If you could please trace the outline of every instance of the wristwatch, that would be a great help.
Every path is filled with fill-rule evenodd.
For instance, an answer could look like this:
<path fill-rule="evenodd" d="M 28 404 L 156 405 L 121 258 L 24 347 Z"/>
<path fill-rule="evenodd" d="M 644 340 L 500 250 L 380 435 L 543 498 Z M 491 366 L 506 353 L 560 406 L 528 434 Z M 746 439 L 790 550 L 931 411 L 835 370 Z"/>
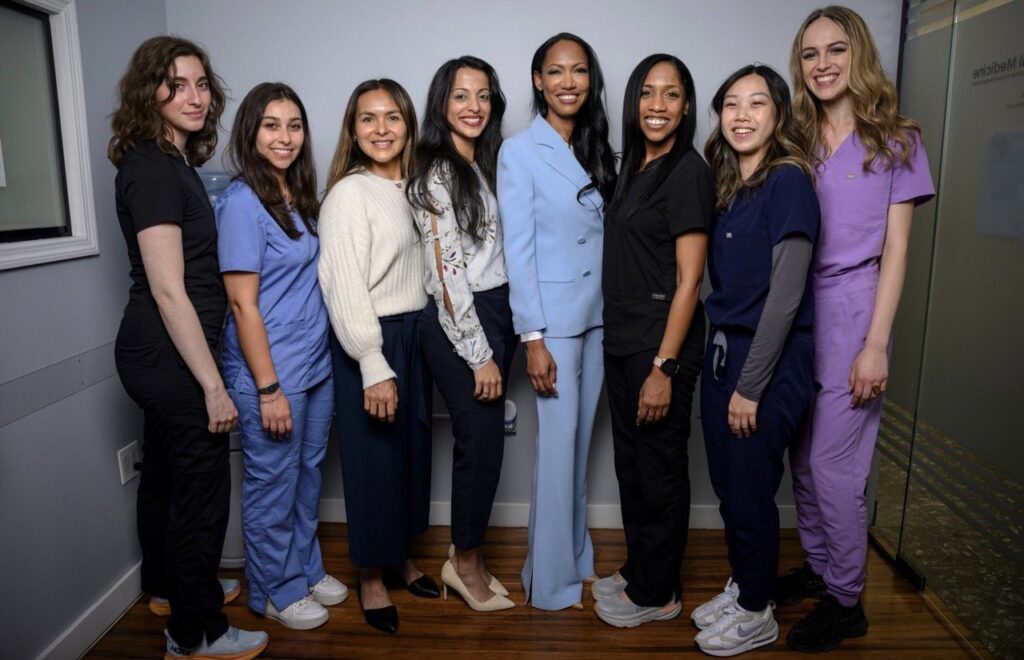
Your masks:
<path fill-rule="evenodd" d="M 672 377 L 676 375 L 681 367 L 675 358 L 663 358 L 659 356 L 655 356 L 653 360 L 653 365 L 661 370 L 667 376 Z"/>
<path fill-rule="evenodd" d="M 280 389 L 280 382 L 275 382 L 265 387 L 257 389 L 258 394 L 263 395 L 267 395 L 272 394 L 276 392 Z"/>

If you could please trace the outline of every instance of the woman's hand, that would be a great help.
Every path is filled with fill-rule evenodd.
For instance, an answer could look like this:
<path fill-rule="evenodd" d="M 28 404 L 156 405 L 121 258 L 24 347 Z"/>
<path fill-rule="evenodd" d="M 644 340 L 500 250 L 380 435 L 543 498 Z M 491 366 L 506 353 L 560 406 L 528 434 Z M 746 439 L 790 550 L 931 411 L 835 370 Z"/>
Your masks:
<path fill-rule="evenodd" d="M 503 394 L 502 376 L 498 367 L 493 359 L 489 359 L 483 366 L 473 372 L 475 382 L 474 397 L 481 402 L 495 401 Z"/>
<path fill-rule="evenodd" d="M 208 430 L 213 433 L 227 433 L 235 428 L 238 416 L 236 407 L 225 389 L 221 386 L 210 391 L 203 392 L 209 420 Z"/>
<path fill-rule="evenodd" d="M 372 385 L 364 390 L 364 410 L 377 420 L 389 423 L 394 423 L 398 402 L 398 397 L 395 379 L 390 379 Z"/>
<path fill-rule="evenodd" d="M 758 402 L 749 400 L 735 391 L 730 400 L 728 408 L 728 423 L 731 431 L 737 438 L 746 438 L 756 431 L 756 418 Z"/>
<path fill-rule="evenodd" d="M 854 360 L 849 378 L 849 390 L 852 396 L 851 407 L 859 407 L 884 394 L 887 386 L 888 364 L 887 347 L 865 345 Z"/>
<path fill-rule="evenodd" d="M 536 393 L 544 397 L 557 397 L 558 393 L 556 388 L 557 374 L 557 365 L 544 343 L 543 338 L 525 343 L 527 356 L 527 374 L 531 384 Z"/>
<path fill-rule="evenodd" d="M 263 429 L 274 439 L 285 439 L 290 436 L 293 426 L 289 401 L 282 391 L 278 390 L 273 395 L 260 395 L 260 409 Z"/>
<path fill-rule="evenodd" d="M 642 385 L 639 396 L 636 424 L 653 424 L 664 418 L 668 412 L 672 391 L 672 379 L 655 366 Z"/>

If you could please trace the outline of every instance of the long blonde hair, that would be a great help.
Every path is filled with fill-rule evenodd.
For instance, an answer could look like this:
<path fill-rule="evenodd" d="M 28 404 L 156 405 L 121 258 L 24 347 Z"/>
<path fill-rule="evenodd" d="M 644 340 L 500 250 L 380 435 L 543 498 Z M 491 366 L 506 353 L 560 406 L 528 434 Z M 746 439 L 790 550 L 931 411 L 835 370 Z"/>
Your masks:
<path fill-rule="evenodd" d="M 794 115 L 800 130 L 807 137 L 810 154 L 818 163 L 830 154 L 823 137 L 824 115 L 819 101 L 805 85 L 801 62 L 802 38 L 809 25 L 820 18 L 827 18 L 833 21 L 843 30 L 850 42 L 851 64 L 849 73 L 848 92 L 852 97 L 856 132 L 867 153 L 863 165 L 864 172 L 871 171 L 876 163 L 887 169 L 907 163 L 916 145 L 915 137 L 920 137 L 920 126 L 914 121 L 899 114 L 896 88 L 886 75 L 881 65 L 877 49 L 867 26 L 861 17 L 849 8 L 833 5 L 812 11 L 799 28 L 793 42 L 790 60 L 790 70 L 794 83 Z"/>
<path fill-rule="evenodd" d="M 402 178 L 407 178 L 413 170 L 416 141 L 416 117 L 413 104 L 406 90 L 398 83 L 393 80 L 385 78 L 364 81 L 354 89 L 347 103 L 337 144 L 331 164 L 325 190 L 329 191 L 339 181 L 346 176 L 364 169 L 368 158 L 359 147 L 355 134 L 356 111 L 359 97 L 363 94 L 371 91 L 382 90 L 388 93 L 396 104 L 406 125 L 407 133 L 406 142 L 400 155 L 401 171 Z"/>

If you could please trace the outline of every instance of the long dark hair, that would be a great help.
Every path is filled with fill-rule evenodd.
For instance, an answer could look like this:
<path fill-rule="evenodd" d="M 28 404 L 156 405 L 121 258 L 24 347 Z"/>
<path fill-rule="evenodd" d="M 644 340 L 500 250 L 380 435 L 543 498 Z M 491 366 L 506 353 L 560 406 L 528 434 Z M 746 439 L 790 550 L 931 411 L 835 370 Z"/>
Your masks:
<path fill-rule="evenodd" d="M 716 190 L 716 210 L 725 210 L 740 191 L 756 189 L 762 185 L 772 170 L 783 165 L 794 165 L 804 171 L 809 177 L 813 177 L 806 150 L 806 140 L 799 130 L 792 112 L 789 89 L 785 80 L 772 68 L 761 64 L 752 64 L 740 68 L 724 81 L 712 99 L 712 107 L 719 119 L 705 146 L 705 156 L 714 173 Z M 776 125 L 769 140 L 766 154 L 750 177 L 744 180 L 740 173 L 739 162 L 736 152 L 728 143 L 721 129 L 721 116 L 726 93 L 738 80 L 752 74 L 760 76 L 765 82 L 776 111 Z"/>
<path fill-rule="evenodd" d="M 635 68 L 628 79 L 623 102 L 622 125 L 622 140 L 623 150 L 618 178 L 610 208 L 620 205 L 646 158 L 646 141 L 640 125 L 639 104 L 644 83 L 649 72 L 656 65 L 662 62 L 670 62 L 675 68 L 684 89 L 686 112 L 675 132 L 673 145 L 668 153 L 661 158 L 661 162 L 642 193 L 640 199 L 657 190 L 669 175 L 683 155 L 694 148 L 693 144 L 696 128 L 696 98 L 695 87 L 691 73 L 684 63 L 673 55 L 658 53 L 644 58 Z"/>
<path fill-rule="evenodd" d="M 223 81 L 215 74 L 205 51 L 194 42 L 175 36 L 157 36 L 144 41 L 136 50 L 118 84 L 119 105 L 111 115 L 112 136 L 108 144 L 107 157 L 118 169 L 126 153 L 140 141 L 154 140 L 162 151 L 175 155 L 179 151 L 166 137 L 166 127 L 159 110 L 160 106 L 170 102 L 176 94 L 172 70 L 176 57 L 194 56 L 200 60 L 209 83 L 211 99 L 205 122 L 201 130 L 188 134 L 184 155 L 192 166 L 200 166 L 213 156 L 218 139 L 218 125 L 226 100 Z M 165 82 L 170 94 L 161 104 L 155 100 L 156 91 Z"/>
<path fill-rule="evenodd" d="M 296 159 L 286 171 L 285 182 L 292 200 L 291 207 L 297 211 L 310 234 L 316 235 L 315 223 L 319 210 L 316 186 L 316 173 L 312 153 L 311 137 L 306 111 L 300 99 L 291 87 L 283 83 L 264 82 L 254 87 L 244 98 L 236 113 L 227 152 L 227 165 L 237 179 L 242 179 L 251 188 L 267 211 L 290 239 L 298 239 L 303 234 L 296 227 L 287 201 L 270 163 L 257 152 L 256 141 L 267 106 L 272 102 L 286 100 L 295 104 L 300 112 L 304 136 L 303 144 Z"/>
<path fill-rule="evenodd" d="M 581 37 L 567 32 L 560 32 L 547 40 L 535 51 L 531 64 L 531 88 L 533 92 L 533 110 L 545 118 L 549 109 L 542 90 L 538 90 L 532 83 L 532 74 L 541 75 L 544 60 L 549 49 L 560 41 L 570 41 L 579 45 L 587 57 L 589 73 L 589 94 L 587 100 L 576 115 L 570 143 L 573 153 L 581 165 L 591 177 L 591 183 L 578 193 L 578 199 L 588 190 L 596 188 L 606 203 L 613 198 L 615 187 L 615 157 L 608 140 L 609 128 L 605 107 L 603 74 L 595 52 Z"/>
<path fill-rule="evenodd" d="M 488 123 L 476 141 L 474 159 L 492 194 L 496 189 L 496 170 L 497 154 L 502 141 L 501 126 L 506 104 L 496 72 L 486 61 L 472 56 L 463 56 L 446 62 L 436 72 L 430 84 L 416 152 L 415 165 L 407 189 L 407 197 L 412 207 L 436 214 L 442 214 L 429 192 L 431 177 L 441 177 L 452 201 L 453 209 L 459 227 L 476 241 L 482 239 L 486 210 L 481 195 L 479 180 L 471 165 L 458 152 L 451 137 L 451 128 L 446 120 L 448 103 L 457 71 L 464 67 L 482 72 L 487 77 L 490 96 L 490 113 Z"/>
<path fill-rule="evenodd" d="M 407 133 L 406 142 L 400 155 L 401 175 L 404 179 L 409 176 L 413 169 L 416 138 L 416 117 L 413 104 L 406 90 L 393 79 L 383 78 L 367 80 L 357 85 L 349 97 L 344 114 L 338 140 L 330 168 L 326 188 L 328 192 L 333 185 L 346 176 L 365 168 L 368 157 L 360 150 L 355 134 L 356 111 L 359 97 L 365 93 L 378 90 L 386 91 L 398 107 L 406 126 Z"/>

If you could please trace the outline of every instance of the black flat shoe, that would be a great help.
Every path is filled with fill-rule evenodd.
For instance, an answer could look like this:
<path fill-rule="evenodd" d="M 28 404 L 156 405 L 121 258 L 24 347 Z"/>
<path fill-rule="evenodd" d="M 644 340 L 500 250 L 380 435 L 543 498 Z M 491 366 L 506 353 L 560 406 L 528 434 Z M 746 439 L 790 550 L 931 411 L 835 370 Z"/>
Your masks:
<path fill-rule="evenodd" d="M 370 609 L 363 609 L 363 615 L 366 622 L 371 626 L 383 632 L 391 634 L 397 632 L 399 624 L 399 620 L 397 608 L 393 605 L 382 608 Z"/>
<path fill-rule="evenodd" d="M 400 574 L 392 569 L 383 569 L 383 576 L 385 585 L 391 587 L 404 587 L 412 594 L 417 597 L 431 599 L 435 599 L 440 597 L 440 591 L 436 582 L 429 576 L 424 574 L 407 585 Z"/>

